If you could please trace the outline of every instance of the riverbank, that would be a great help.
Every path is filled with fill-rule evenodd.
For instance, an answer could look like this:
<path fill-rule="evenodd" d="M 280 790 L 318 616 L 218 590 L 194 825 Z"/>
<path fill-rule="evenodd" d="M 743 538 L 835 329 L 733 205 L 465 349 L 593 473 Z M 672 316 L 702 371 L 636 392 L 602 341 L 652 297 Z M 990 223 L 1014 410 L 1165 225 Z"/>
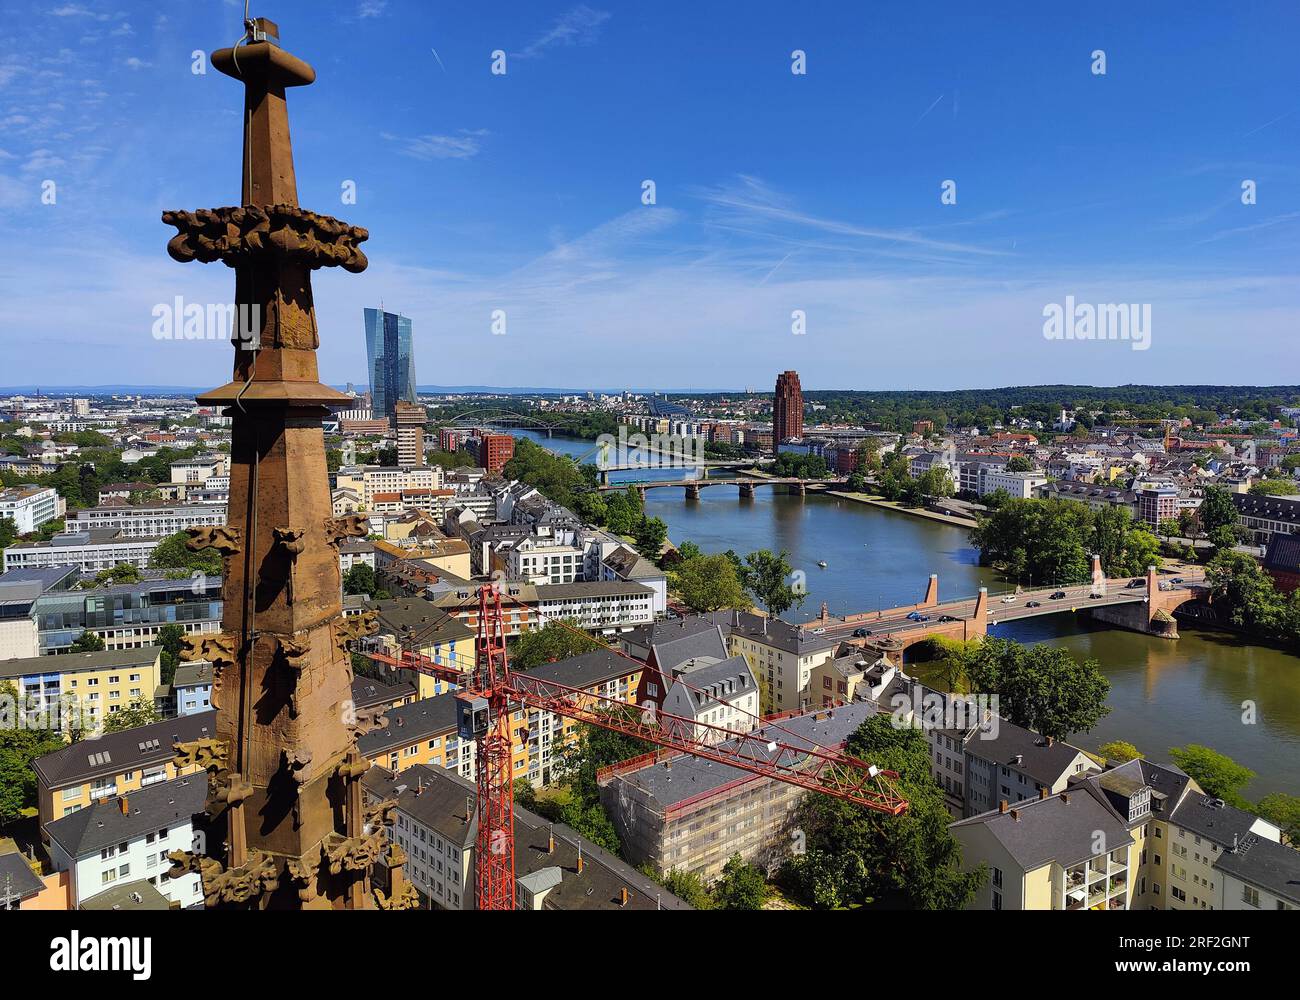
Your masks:
<path fill-rule="evenodd" d="M 970 528 L 976 527 L 978 522 L 974 519 L 944 514 L 924 508 L 906 506 L 900 502 L 887 500 L 880 496 L 846 491 L 828 490 L 825 495 L 848 500 L 942 523 L 957 527 Z"/>

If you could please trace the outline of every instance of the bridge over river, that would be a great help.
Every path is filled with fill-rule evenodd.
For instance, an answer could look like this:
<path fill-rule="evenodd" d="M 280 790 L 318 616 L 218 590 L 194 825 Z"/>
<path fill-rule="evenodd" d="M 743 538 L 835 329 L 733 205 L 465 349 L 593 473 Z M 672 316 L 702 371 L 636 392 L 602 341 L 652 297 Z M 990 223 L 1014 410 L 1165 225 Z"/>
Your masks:
<path fill-rule="evenodd" d="M 1094 557 L 1094 583 L 1036 588 L 993 599 L 984 587 L 974 596 L 940 602 L 938 595 L 938 575 L 931 574 L 923 600 L 916 604 L 834 617 L 823 608 L 821 617 L 801 626 L 808 631 L 898 655 L 914 644 L 938 636 L 965 641 L 986 634 L 990 626 L 1032 617 L 1089 611 L 1094 619 L 1122 628 L 1169 638 L 1178 638 L 1173 612 L 1188 602 L 1207 599 L 1210 592 L 1200 568 L 1186 570 L 1178 577 L 1149 568 L 1145 577 L 1105 578 L 1101 573 L 1098 557 Z"/>
<path fill-rule="evenodd" d="M 763 476 L 737 476 L 724 479 L 672 479 L 623 482 L 615 484 L 604 482 L 597 487 L 603 491 L 620 491 L 630 488 L 636 489 L 644 500 L 645 492 L 650 489 L 683 488 L 686 499 L 699 499 L 701 489 L 720 486 L 737 486 L 741 499 L 752 498 L 757 487 L 785 487 L 787 492 L 802 496 L 809 492 L 818 492 L 844 486 L 848 479 L 832 478 L 814 480 L 791 477 Z"/>

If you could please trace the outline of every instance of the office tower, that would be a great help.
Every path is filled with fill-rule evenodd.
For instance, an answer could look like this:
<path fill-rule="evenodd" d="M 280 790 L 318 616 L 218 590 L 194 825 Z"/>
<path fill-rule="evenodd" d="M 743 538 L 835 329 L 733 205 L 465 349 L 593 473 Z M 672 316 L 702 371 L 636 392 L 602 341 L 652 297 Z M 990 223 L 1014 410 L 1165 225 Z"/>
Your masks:
<path fill-rule="evenodd" d="M 365 308 L 364 315 L 372 406 L 375 419 L 385 419 L 392 423 L 395 418 L 395 404 L 400 400 L 412 404 L 416 403 L 416 377 L 413 353 L 412 325 L 409 318 L 377 309 Z"/>
<path fill-rule="evenodd" d="M 401 469 L 424 465 L 424 429 L 426 414 L 424 406 L 399 400 L 395 405 L 395 418 L 397 437 L 398 464 Z"/>
<path fill-rule="evenodd" d="M 773 446 L 774 452 L 784 441 L 803 437 L 803 401 L 799 377 L 796 371 L 788 370 L 778 375 L 775 388 L 773 424 Z"/>

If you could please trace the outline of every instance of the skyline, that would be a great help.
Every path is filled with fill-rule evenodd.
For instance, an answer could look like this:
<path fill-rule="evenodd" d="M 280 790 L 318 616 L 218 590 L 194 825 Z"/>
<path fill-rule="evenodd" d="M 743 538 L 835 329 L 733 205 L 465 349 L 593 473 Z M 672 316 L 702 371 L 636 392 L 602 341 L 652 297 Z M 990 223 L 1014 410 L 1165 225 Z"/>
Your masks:
<path fill-rule="evenodd" d="M 660 19 L 578 3 L 459 12 L 454 20 L 413 3 L 367 1 L 335 20 L 289 0 L 263 12 L 288 26 L 284 44 L 319 66 L 316 86 L 289 94 L 302 205 L 371 228 L 370 269 L 353 281 L 317 275 L 323 380 L 364 383 L 365 351 L 355 332 L 363 307 L 381 301 L 414 321 L 418 350 L 451 386 L 597 386 L 693 391 L 703 382 L 765 387 L 774 372 L 794 368 L 815 388 L 949 389 L 1037 384 L 1245 384 L 1286 381 L 1300 306 L 1300 139 L 1293 107 L 1297 72 L 1284 44 L 1300 17 L 1282 4 L 1208 13 L 1192 25 L 1163 3 L 1137 17 L 1116 3 L 1086 13 L 1044 14 L 1024 3 L 993 25 L 944 3 L 917 12 L 765 11 L 748 17 L 671 5 Z M 238 88 L 214 72 L 192 74 L 192 52 L 239 33 L 239 4 L 120 13 L 112 4 L 20 4 L 10 11 L 19 44 L 0 58 L 6 134 L 0 142 L 0 240 L 24 250 L 6 274 L 11 327 L 41 335 L 9 338 L 7 355 L 26 385 L 217 385 L 228 368 L 226 341 L 159 343 L 149 335 L 156 303 L 230 301 L 234 282 L 224 269 L 182 269 L 167 260 L 160 208 L 229 203 L 238 189 L 219 152 L 238 146 Z M 1151 349 L 1046 341 L 1042 310 L 1071 296 L 1081 302 L 1151 304 Z M 1240 204 L 1241 180 L 1257 183 L 1258 204 Z M 43 180 L 57 182 L 57 204 L 39 204 Z M 1091 73 L 1090 53 L 1107 51 L 1106 76 Z M 492 76 L 490 53 L 506 51 L 507 74 Z M 941 183 L 956 180 L 957 204 L 941 205 Z M 793 49 L 806 52 L 807 75 L 790 73 Z M 791 334 L 791 311 L 805 311 L 807 335 Z M 493 309 L 508 316 L 506 336 L 492 336 Z M 225 134 L 219 149 L 197 140 L 208 129 Z M 641 204 L 645 179 L 655 181 L 656 205 Z M 341 203 L 345 181 L 355 182 L 356 204 Z"/>

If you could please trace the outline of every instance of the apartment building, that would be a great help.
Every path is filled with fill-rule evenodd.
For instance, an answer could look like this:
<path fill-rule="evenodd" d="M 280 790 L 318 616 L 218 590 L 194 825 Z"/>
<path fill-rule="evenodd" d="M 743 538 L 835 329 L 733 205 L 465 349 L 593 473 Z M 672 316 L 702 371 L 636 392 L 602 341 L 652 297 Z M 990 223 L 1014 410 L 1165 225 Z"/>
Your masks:
<path fill-rule="evenodd" d="M 1040 472 L 1013 472 L 981 468 L 977 490 L 978 495 L 982 497 L 1000 490 L 1005 492 L 1015 499 L 1028 499 L 1035 495 L 1034 491 L 1048 482 L 1047 477 Z"/>
<path fill-rule="evenodd" d="M 161 538 L 134 538 L 126 536 L 120 529 L 93 529 L 86 531 L 71 531 L 59 533 L 47 542 L 20 543 L 4 550 L 4 570 L 53 567 L 58 566 L 76 566 L 83 574 L 92 575 L 104 569 L 110 569 L 120 563 L 126 563 L 142 570 L 148 567 L 149 559 Z"/>
<path fill-rule="evenodd" d="M 771 872 L 781 865 L 792 844 L 790 823 L 806 791 L 801 787 L 689 755 L 659 751 L 603 769 L 597 776 L 601 801 L 622 841 L 627 859 L 635 865 L 651 864 L 659 873 L 678 868 L 713 882 L 718 876 L 733 853 Z M 771 738 L 796 747 L 802 743 L 838 750 L 874 711 L 873 705 L 857 703 L 830 711 L 817 710 L 784 718 L 770 730 Z"/>
<path fill-rule="evenodd" d="M 538 584 L 535 589 L 539 622 L 567 621 L 587 630 L 608 635 L 654 621 L 654 589 L 636 582 L 611 580 L 598 582 L 573 582 L 550 585 Z"/>
<path fill-rule="evenodd" d="M 210 455 L 173 462 L 170 466 L 170 483 L 199 486 L 208 479 L 228 475 L 228 460 L 223 455 Z"/>
<path fill-rule="evenodd" d="M 672 677 L 662 701 L 663 711 L 668 715 L 691 720 L 697 723 L 693 734 L 695 739 L 704 743 L 724 742 L 728 733 L 749 732 L 756 728 L 760 717 L 760 701 L 758 684 L 746 659 L 739 654 L 722 660 L 711 657 L 696 658 L 680 664 L 672 671 Z"/>
<path fill-rule="evenodd" d="M 399 494 L 406 490 L 428 489 L 437 490 L 443 487 L 443 471 L 441 467 L 417 465 L 407 468 L 380 466 L 348 466 L 339 469 L 336 475 L 335 489 L 349 489 L 359 494 L 367 510 L 373 506 L 375 494 Z"/>
<path fill-rule="evenodd" d="M 74 653 L 58 656 L 41 656 L 0 661 L 0 678 L 14 684 L 23 703 L 26 718 L 34 725 L 42 719 L 59 722 L 66 731 L 98 732 L 108 717 L 136 702 L 144 702 L 152 706 L 160 680 L 160 650 L 157 646 L 137 649 L 121 649 Z"/>
<path fill-rule="evenodd" d="M 1072 479 L 1063 479 L 1042 484 L 1034 489 L 1034 496 L 1043 499 L 1066 499 L 1087 504 L 1093 511 L 1111 507 L 1126 508 L 1132 516 L 1137 514 L 1137 495 L 1134 491 L 1121 489 L 1105 484 L 1094 484 Z"/>
<path fill-rule="evenodd" d="M 185 716 L 207 711 L 211 709 L 211 695 L 213 675 L 213 668 L 211 664 L 202 662 L 186 662 L 177 666 L 171 688 L 171 697 L 175 716 Z"/>
<path fill-rule="evenodd" d="M 522 580 L 535 584 L 559 584 L 572 583 L 583 579 L 586 547 L 575 532 L 542 535 L 530 534 L 516 541 L 505 553 L 505 567 L 508 578 Z"/>
<path fill-rule="evenodd" d="M 36 531 L 44 524 L 63 516 L 66 509 L 65 501 L 53 488 L 33 485 L 21 485 L 0 490 L 0 520 L 7 519 L 12 521 L 18 535 Z"/>
<path fill-rule="evenodd" d="M 175 765 L 175 744 L 215 737 L 215 711 L 209 711 L 103 735 L 94 740 L 83 740 L 33 760 L 33 769 L 36 775 L 39 818 L 43 839 L 46 826 L 53 821 L 87 807 L 103 798 L 130 792 L 195 772 L 196 768 L 180 772 Z"/>
<path fill-rule="evenodd" d="M 996 725 L 980 729 L 974 737 L 963 740 L 964 817 L 988 812 L 1003 801 L 1013 804 L 1039 796 L 1045 788 L 1050 794 L 1063 790 L 1074 776 L 1096 768 L 1096 763 L 1078 748 L 1011 723 L 999 718 Z"/>
<path fill-rule="evenodd" d="M 621 545 L 598 560 L 598 573 L 587 572 L 587 578 L 610 582 L 614 581 L 633 582 L 648 587 L 652 590 L 652 613 L 657 618 L 666 615 L 668 583 L 666 573 L 634 549 Z"/>
<path fill-rule="evenodd" d="M 157 503 L 138 505 L 106 505 L 77 511 L 67 523 L 68 532 L 87 532 L 98 529 L 109 529 L 117 531 L 125 538 L 162 538 L 193 527 L 226 525 L 227 519 L 227 508 L 225 504 L 177 504 Z"/>
<path fill-rule="evenodd" d="M 451 691 L 388 710 L 389 725 L 359 738 L 358 746 L 367 757 L 395 772 L 416 764 L 448 768 L 472 780 L 475 749 L 473 741 L 458 738 L 455 695 Z M 633 702 L 643 665 L 605 650 L 599 650 L 579 656 L 541 665 L 529 671 L 530 675 L 591 694 L 593 705 L 608 701 Z M 549 712 L 523 708 L 512 713 L 512 774 L 538 787 L 554 781 L 554 752 L 566 741 L 577 723 Z"/>
<path fill-rule="evenodd" d="M 86 808 L 50 823 L 46 829 L 53 868 L 69 873 L 69 901 L 71 908 L 80 908 L 101 893 L 115 889 L 119 883 L 144 880 L 177 908 L 202 908 L 203 893 L 200 875 L 192 872 L 175 879 L 168 878 L 170 851 L 195 851 L 195 816 L 204 812 L 207 793 L 207 776 L 199 774 L 158 783 L 132 792 L 100 800 Z"/>
<path fill-rule="evenodd" d="M 467 910 L 475 908 L 477 817 L 477 789 L 473 781 L 445 770 L 415 765 L 395 775 L 382 767 L 372 767 L 362 780 L 367 803 L 392 800 L 397 803 L 389 835 L 407 856 L 404 872 L 419 893 L 421 907 L 428 909 Z M 584 840 L 566 825 L 550 823 L 516 805 L 513 810 L 516 909 L 525 910 L 678 910 L 691 907 L 645 875 L 603 849 Z"/>
<path fill-rule="evenodd" d="M 836 645 L 835 639 L 776 618 L 736 611 L 729 629 L 729 647 L 731 654 L 744 655 L 759 683 L 765 683 L 768 703 L 764 707 L 765 712 L 795 711 L 806 708 L 814 696 L 808 692 L 812 669 L 833 655 Z"/>
<path fill-rule="evenodd" d="M 1282 845 L 1280 830 L 1269 822 L 1205 794 L 1191 777 L 1173 768 L 1138 759 L 1103 771 L 1081 774 L 1058 794 L 1042 790 L 1039 797 L 1013 805 L 1003 800 L 995 810 L 955 822 L 949 829 L 962 845 L 964 866 L 988 865 L 990 876 L 969 906 L 981 909 L 1156 909 L 1287 908 L 1296 889 L 1287 883 L 1288 873 L 1300 872 L 1300 853 Z"/>
<path fill-rule="evenodd" d="M 463 671 L 473 670 L 475 663 L 474 641 L 477 633 L 424 598 L 404 597 L 395 599 L 367 602 L 366 610 L 378 613 L 379 631 L 359 642 L 357 646 L 394 653 L 401 649 L 418 652 L 435 666 Z M 415 689 L 418 698 L 425 699 L 454 690 L 456 686 L 436 677 L 403 668 L 393 671 L 389 676 L 397 683 L 411 684 Z"/>

